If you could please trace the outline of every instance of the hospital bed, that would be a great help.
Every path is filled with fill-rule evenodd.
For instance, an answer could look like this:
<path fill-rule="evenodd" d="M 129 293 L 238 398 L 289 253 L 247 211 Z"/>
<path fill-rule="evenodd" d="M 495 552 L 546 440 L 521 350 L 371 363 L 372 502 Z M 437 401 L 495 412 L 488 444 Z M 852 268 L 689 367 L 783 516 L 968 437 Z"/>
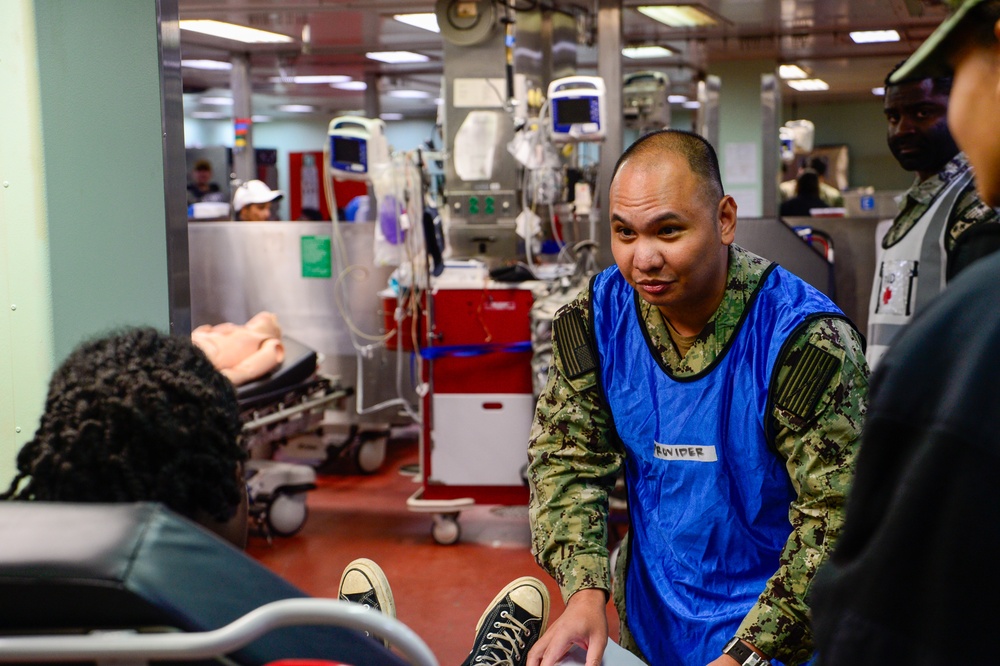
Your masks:
<path fill-rule="evenodd" d="M 322 660 L 357 665 L 432 666 L 437 663 L 426 644 L 401 622 L 359 605 L 331 599 L 311 598 L 217 536 L 157 504 L 71 504 L 0 501 L 0 662 L 8 663 L 81 661 L 130 663 L 173 662 L 225 663 L 229 666 L 260 666 L 284 659 Z M 363 631 L 387 638 L 406 660 Z"/>
<path fill-rule="evenodd" d="M 341 404 L 352 391 L 340 385 L 339 378 L 324 375 L 318 371 L 319 358 L 316 351 L 288 336 L 283 336 L 285 358 L 279 366 L 265 377 L 237 388 L 237 395 L 244 424 L 244 441 L 252 455 L 246 466 L 251 518 L 255 529 L 270 540 L 272 535 L 291 536 L 300 530 L 307 518 L 306 493 L 316 487 L 316 471 L 310 465 L 270 459 L 275 452 L 292 438 L 321 429 L 326 409 Z M 330 450 L 316 451 L 316 464 L 322 463 L 331 456 Z"/>

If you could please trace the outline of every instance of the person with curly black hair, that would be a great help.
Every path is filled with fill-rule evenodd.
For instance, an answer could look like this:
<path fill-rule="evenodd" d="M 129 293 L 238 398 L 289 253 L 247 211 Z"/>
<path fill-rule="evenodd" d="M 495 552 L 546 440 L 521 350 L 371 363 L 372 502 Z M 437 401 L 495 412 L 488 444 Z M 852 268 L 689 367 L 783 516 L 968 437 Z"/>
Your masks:
<path fill-rule="evenodd" d="M 52 376 L 41 422 L 32 440 L 26 443 L 17 456 L 17 474 L 2 499 L 70 502 L 160 502 L 176 512 L 199 523 L 242 548 L 247 537 L 247 497 L 242 465 L 247 455 L 239 438 L 242 426 L 234 387 L 188 338 L 163 334 L 151 328 L 129 328 L 79 345 Z"/>

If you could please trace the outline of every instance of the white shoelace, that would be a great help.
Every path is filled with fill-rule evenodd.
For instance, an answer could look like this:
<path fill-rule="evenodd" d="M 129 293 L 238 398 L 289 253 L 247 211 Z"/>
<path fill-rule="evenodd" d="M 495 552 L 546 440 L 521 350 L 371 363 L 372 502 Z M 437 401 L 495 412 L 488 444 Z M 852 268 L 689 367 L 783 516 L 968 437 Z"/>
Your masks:
<path fill-rule="evenodd" d="M 521 658 L 521 651 L 525 646 L 524 637 L 531 635 L 531 630 L 525 625 L 512 616 L 505 609 L 499 616 L 508 622 L 494 622 L 493 628 L 503 630 L 499 633 L 490 632 L 485 637 L 494 642 L 480 647 L 481 651 L 491 650 L 490 654 L 476 656 L 474 663 L 492 666 L 519 666 Z M 499 642 L 505 641 L 511 646 L 508 648 Z M 503 653 L 502 658 L 499 653 Z"/>

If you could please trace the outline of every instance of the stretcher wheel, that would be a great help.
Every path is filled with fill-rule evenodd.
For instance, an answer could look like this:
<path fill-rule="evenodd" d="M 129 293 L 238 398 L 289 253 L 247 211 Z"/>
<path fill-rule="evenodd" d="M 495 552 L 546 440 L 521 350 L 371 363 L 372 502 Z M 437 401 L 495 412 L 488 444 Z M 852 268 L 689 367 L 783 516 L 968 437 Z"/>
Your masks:
<path fill-rule="evenodd" d="M 268 527 L 273 534 L 284 537 L 290 537 L 297 533 L 303 526 L 307 516 L 306 493 L 302 492 L 291 494 L 278 492 L 270 501 L 266 509 L 265 518 Z"/>
<path fill-rule="evenodd" d="M 431 532 L 435 542 L 441 545 L 452 545 L 459 541 L 461 534 L 457 513 L 450 513 L 448 514 L 435 514 Z"/>
<path fill-rule="evenodd" d="M 383 435 L 372 438 L 362 438 L 361 442 L 356 446 L 354 453 L 355 464 L 360 471 L 365 474 L 372 474 L 378 471 L 384 462 L 386 457 L 387 436 Z"/>

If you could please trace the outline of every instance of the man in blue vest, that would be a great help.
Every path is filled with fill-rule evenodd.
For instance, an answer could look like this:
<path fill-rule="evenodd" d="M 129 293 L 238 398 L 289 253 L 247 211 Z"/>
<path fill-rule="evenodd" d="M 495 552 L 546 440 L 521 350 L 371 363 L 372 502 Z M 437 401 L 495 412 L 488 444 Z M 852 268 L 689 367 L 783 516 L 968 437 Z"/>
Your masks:
<path fill-rule="evenodd" d="M 559 310 L 553 322 L 553 361 L 547 385 L 538 402 L 529 449 L 530 517 L 535 558 L 559 583 L 568 607 L 529 654 L 528 666 L 551 666 L 574 644 L 587 647 L 587 666 L 599 665 L 608 636 L 606 605 L 612 587 L 607 538 L 608 495 L 624 466 L 630 528 L 615 568 L 614 600 L 621 621 L 620 642 L 649 663 L 691 666 L 806 662 L 814 652 L 806 596 L 813 573 L 829 552 L 839 530 L 867 398 L 867 369 L 860 335 L 828 298 L 778 266 L 733 244 L 737 215 L 736 201 L 724 194 L 715 151 L 700 135 L 666 129 L 641 138 L 618 159 L 610 189 L 611 245 L 617 265 L 599 274 L 574 302 Z"/>

